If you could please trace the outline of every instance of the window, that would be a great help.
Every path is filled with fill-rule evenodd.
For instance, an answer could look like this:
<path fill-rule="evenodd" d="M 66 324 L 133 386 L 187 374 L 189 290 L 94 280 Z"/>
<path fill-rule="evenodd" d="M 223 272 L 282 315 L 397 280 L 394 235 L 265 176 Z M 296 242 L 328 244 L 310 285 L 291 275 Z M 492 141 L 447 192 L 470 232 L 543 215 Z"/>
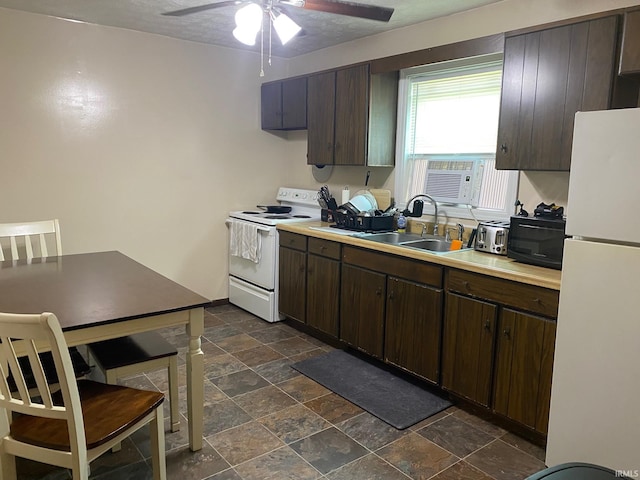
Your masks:
<path fill-rule="evenodd" d="M 399 99 L 398 144 L 395 188 L 398 205 L 403 209 L 408 199 L 425 192 L 438 201 L 438 206 L 448 217 L 473 218 L 478 220 L 505 219 L 513 213 L 517 190 L 518 172 L 494 170 L 501 88 L 502 54 L 457 60 L 408 69 L 401 72 Z"/>

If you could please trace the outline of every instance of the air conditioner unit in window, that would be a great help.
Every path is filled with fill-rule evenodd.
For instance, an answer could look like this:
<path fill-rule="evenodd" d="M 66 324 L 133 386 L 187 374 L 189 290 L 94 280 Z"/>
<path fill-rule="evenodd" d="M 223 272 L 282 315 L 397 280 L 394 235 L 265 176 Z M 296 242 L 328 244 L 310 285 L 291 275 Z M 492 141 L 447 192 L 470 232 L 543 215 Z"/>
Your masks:
<path fill-rule="evenodd" d="M 484 160 L 480 159 L 472 160 L 430 160 L 426 171 L 425 192 L 441 203 L 466 204 L 477 207 L 479 201 L 481 182 L 484 169 Z"/>

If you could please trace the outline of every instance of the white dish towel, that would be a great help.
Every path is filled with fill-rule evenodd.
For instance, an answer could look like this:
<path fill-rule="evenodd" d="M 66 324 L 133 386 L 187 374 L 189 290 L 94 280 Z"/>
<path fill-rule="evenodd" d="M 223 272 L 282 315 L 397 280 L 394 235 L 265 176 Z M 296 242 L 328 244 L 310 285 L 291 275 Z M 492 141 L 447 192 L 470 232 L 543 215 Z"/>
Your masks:
<path fill-rule="evenodd" d="M 261 236 L 259 227 L 255 224 L 230 219 L 228 222 L 230 229 L 230 255 L 246 259 L 259 264 L 261 257 Z"/>

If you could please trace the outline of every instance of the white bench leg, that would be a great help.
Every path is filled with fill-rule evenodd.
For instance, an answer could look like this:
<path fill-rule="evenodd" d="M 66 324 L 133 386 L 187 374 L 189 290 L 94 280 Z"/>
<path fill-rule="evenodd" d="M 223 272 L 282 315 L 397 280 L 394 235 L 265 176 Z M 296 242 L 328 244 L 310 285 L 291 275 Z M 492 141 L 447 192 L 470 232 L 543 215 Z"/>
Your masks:
<path fill-rule="evenodd" d="M 171 431 L 176 432 L 180 430 L 179 405 L 178 383 L 178 378 L 177 355 L 172 355 L 169 359 L 168 375 L 170 410 Z"/>

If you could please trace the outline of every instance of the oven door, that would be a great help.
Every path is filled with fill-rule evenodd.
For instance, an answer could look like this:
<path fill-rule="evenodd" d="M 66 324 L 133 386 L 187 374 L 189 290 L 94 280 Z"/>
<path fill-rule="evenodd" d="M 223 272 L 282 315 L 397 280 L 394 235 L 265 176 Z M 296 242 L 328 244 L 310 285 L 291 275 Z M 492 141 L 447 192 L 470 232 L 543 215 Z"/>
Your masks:
<path fill-rule="evenodd" d="M 229 274 L 266 290 L 275 290 L 277 278 L 277 259 L 278 237 L 276 227 L 274 226 L 259 225 L 258 227 L 261 237 L 261 256 L 258 264 L 250 260 L 235 256 L 229 256 Z M 242 220 L 232 219 L 237 222 L 250 223 Z"/>

